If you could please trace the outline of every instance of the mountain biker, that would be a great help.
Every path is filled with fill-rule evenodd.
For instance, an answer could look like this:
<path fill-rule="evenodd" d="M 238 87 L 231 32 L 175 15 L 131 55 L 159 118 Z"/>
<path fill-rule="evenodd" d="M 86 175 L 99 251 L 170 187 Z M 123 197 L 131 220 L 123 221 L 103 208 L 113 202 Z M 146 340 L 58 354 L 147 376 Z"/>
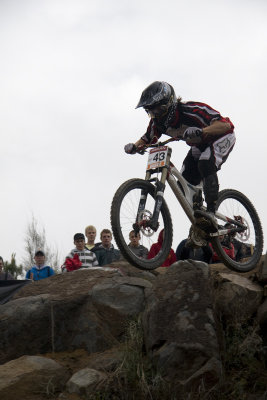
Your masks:
<path fill-rule="evenodd" d="M 174 138 L 185 140 L 187 144 L 191 147 L 187 155 L 184 160 L 182 168 L 182 175 L 191 184 L 196 185 L 203 181 L 203 189 L 205 198 L 207 205 L 207 211 L 195 210 L 195 216 L 198 222 L 207 225 L 208 229 L 213 232 L 217 231 L 217 222 L 214 215 L 215 213 L 216 202 L 218 198 L 219 186 L 217 172 L 226 160 L 235 143 L 234 126 L 229 118 L 222 117 L 220 113 L 205 103 L 191 101 L 183 103 L 181 97 L 176 97 L 173 87 L 168 83 L 161 81 L 155 81 L 144 90 L 136 107 L 137 108 L 143 107 L 151 119 L 146 132 L 137 142 L 125 145 L 124 149 L 127 154 L 135 154 L 138 148 L 148 144 L 156 143 L 163 133 Z"/>

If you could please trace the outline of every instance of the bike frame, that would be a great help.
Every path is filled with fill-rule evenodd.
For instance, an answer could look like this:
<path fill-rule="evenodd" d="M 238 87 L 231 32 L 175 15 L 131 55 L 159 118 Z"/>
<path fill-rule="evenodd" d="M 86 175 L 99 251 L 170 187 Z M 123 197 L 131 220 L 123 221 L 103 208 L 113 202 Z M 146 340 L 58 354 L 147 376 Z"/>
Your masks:
<path fill-rule="evenodd" d="M 167 180 L 171 189 L 193 226 L 195 225 L 196 221 L 194 215 L 194 209 L 193 205 L 194 196 L 200 196 L 202 199 L 202 189 L 203 191 L 202 181 L 199 185 L 195 186 L 189 183 L 181 174 L 170 160 L 171 158 L 172 149 L 168 146 L 168 151 L 165 166 L 162 167 L 149 169 L 146 173 L 145 180 L 151 182 L 155 182 L 156 191 L 154 211 L 151 219 L 149 225 L 155 232 L 158 227 L 158 219 L 161 207 Z M 209 233 L 210 238 L 231 233 L 244 231 L 244 225 L 238 221 L 225 216 L 220 213 L 216 212 L 215 215 L 217 219 L 234 225 L 235 227 L 228 229 L 220 229 L 215 233 Z M 142 191 L 138 211 L 138 216 L 145 209 L 146 197 L 145 191 Z M 169 139 L 161 144 L 159 143 L 148 147 L 157 147 L 162 146 L 173 140 Z M 160 173 L 161 175 L 160 179 L 156 178 L 151 178 L 152 174 Z M 202 210 L 206 210 L 205 206 L 201 205 L 199 208 Z M 181 189 L 179 186 L 180 183 Z"/>

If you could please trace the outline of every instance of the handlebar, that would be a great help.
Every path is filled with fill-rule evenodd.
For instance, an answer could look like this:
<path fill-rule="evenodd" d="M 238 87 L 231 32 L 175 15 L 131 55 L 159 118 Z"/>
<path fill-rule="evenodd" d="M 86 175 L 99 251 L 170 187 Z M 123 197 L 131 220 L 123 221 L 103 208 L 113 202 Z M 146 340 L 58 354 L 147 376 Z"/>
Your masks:
<path fill-rule="evenodd" d="M 184 139 L 181 138 L 170 138 L 162 142 L 158 142 L 154 144 L 149 144 L 137 147 L 136 151 L 137 153 L 142 155 L 146 152 L 148 148 L 153 148 L 157 147 L 164 146 L 169 143 L 175 141 L 179 141 Z"/>

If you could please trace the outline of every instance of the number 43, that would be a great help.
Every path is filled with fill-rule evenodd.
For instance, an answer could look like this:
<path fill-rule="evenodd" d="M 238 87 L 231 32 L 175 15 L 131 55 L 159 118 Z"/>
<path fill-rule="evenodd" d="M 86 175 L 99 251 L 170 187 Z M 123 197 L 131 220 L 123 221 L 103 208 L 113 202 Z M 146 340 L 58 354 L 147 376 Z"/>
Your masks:
<path fill-rule="evenodd" d="M 153 157 L 153 161 L 157 162 L 159 161 L 163 161 L 165 157 L 165 152 L 161 152 L 159 153 L 155 153 L 157 154 Z"/>

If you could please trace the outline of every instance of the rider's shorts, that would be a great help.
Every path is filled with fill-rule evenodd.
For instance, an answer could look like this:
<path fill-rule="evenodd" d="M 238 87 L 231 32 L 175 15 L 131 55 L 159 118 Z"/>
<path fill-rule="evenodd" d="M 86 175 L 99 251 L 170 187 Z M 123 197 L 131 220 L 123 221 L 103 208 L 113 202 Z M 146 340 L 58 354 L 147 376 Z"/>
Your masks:
<path fill-rule="evenodd" d="M 209 160 L 212 153 L 215 160 L 216 169 L 219 170 L 221 166 L 226 160 L 228 156 L 232 150 L 236 140 L 235 134 L 234 132 L 226 135 L 220 138 L 214 142 L 202 152 L 196 146 L 192 146 L 192 155 L 195 160 Z"/>

